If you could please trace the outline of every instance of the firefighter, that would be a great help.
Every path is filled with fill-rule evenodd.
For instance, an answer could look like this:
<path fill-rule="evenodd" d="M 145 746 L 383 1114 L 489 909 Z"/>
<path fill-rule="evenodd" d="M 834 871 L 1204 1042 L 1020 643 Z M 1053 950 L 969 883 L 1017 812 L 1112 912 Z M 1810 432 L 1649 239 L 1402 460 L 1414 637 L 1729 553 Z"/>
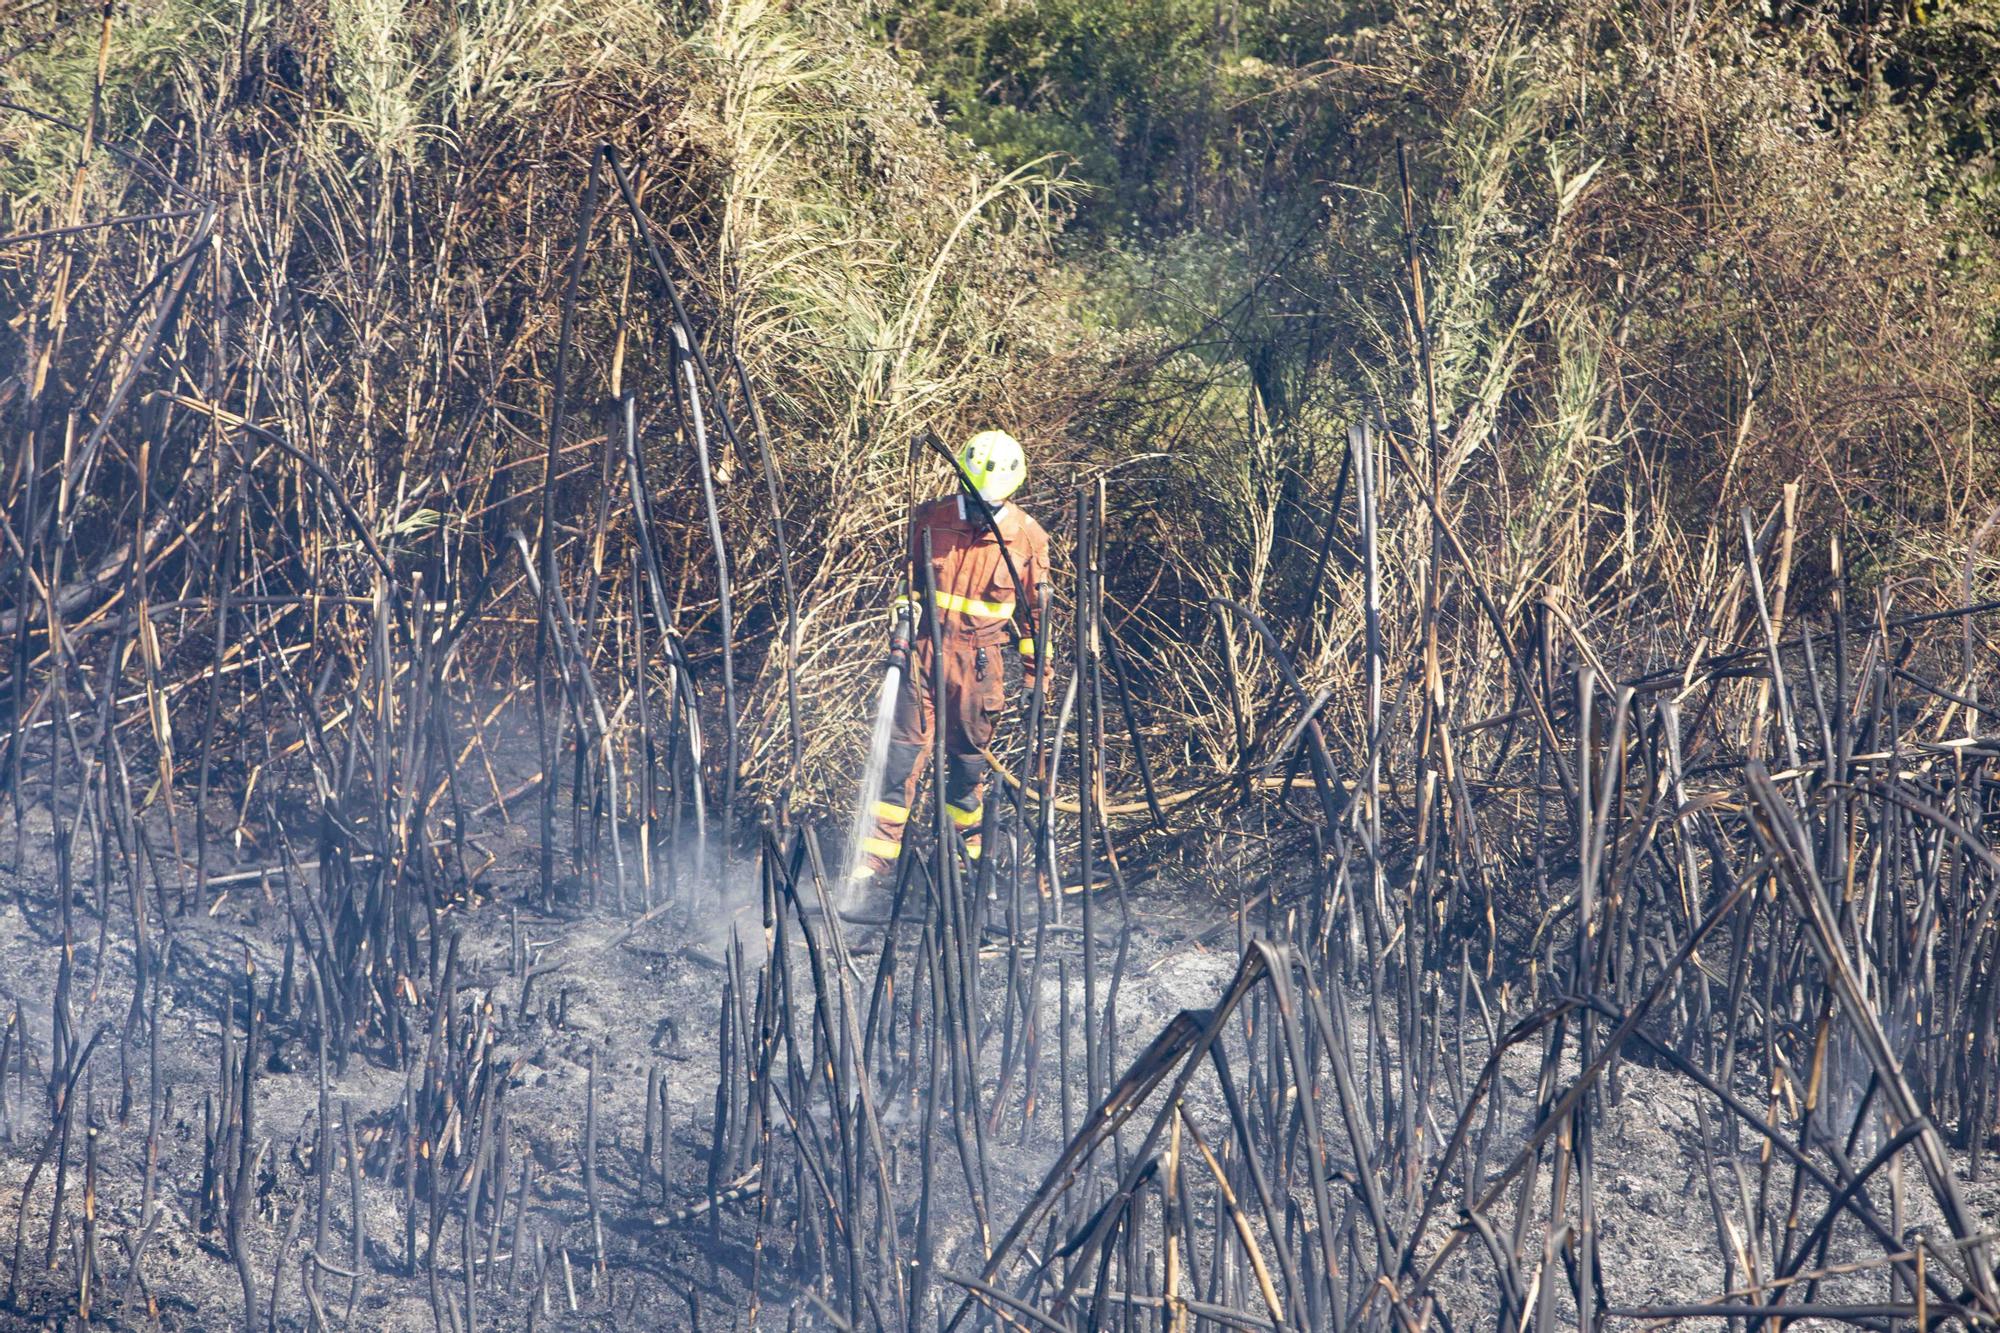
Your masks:
<path fill-rule="evenodd" d="M 975 862 L 979 855 L 987 765 L 981 749 L 989 748 L 1005 701 L 1001 655 L 1011 642 L 1022 655 L 1024 686 L 1033 691 L 1040 664 L 1032 628 L 1033 609 L 1048 568 L 1048 537 L 1038 522 L 1008 500 L 1026 477 L 1022 446 L 1006 431 L 985 430 L 970 437 L 957 454 L 959 465 L 977 495 L 959 494 L 918 505 L 912 516 L 908 557 L 912 596 L 922 599 L 924 534 L 929 533 L 934 605 L 922 607 L 895 711 L 880 798 L 872 809 L 872 827 L 862 841 L 861 878 L 892 876 L 921 778 L 933 750 L 933 713 L 943 721 L 946 771 L 943 782 L 946 815 Z M 942 652 L 943 706 L 932 708 L 931 616 L 937 616 Z"/>

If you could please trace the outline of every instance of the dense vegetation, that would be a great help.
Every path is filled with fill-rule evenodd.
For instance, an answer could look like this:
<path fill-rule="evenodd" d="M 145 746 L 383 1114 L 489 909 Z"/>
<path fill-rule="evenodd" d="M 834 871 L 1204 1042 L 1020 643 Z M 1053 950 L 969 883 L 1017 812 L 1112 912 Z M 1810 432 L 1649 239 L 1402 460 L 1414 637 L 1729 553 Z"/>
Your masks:
<path fill-rule="evenodd" d="M 1958 592 L 1994 497 L 1996 17 L 1984 4 L 1714 11 L 1641 3 L 1410 6 L 898 0 L 875 8 L 752 0 L 690 6 L 502 0 L 410 6 L 351 0 L 256 6 L 141 0 L 93 15 L 50 4 L 18 11 L 4 68 L 5 291 L 10 510 L 21 543 L 70 546 L 71 611 L 99 610 L 145 489 L 159 503 L 149 540 L 188 524 L 197 541 L 154 558 L 185 604 L 216 593 L 218 569 L 184 553 L 213 549 L 240 581 L 365 583 L 353 549 L 316 550 L 298 523 L 312 485 L 291 455 L 267 449 L 246 492 L 227 491 L 216 411 L 288 424 L 385 539 L 511 596 L 509 523 L 533 537 L 565 270 L 592 153 L 614 144 L 671 254 L 713 365 L 739 350 L 769 426 L 796 568 L 810 772 L 854 743 L 855 685 L 903 503 L 942 479 L 915 441 L 999 420 L 1027 439 L 1040 466 L 1028 502 L 1055 520 L 1078 480 L 1109 478 L 1119 632 L 1149 643 L 1148 718 L 1189 717 L 1188 760 L 1229 750 L 1205 606 L 1222 595 L 1315 624 L 1306 659 L 1324 677 L 1355 630 L 1347 424 L 1367 417 L 1435 465 L 1438 494 L 1511 618 L 1546 598 L 1579 627 L 1613 607 L 1634 670 L 1678 653 L 1730 570 L 1741 507 L 1766 516 L 1795 482 L 1800 599 L 1817 597 L 1838 535 L 1853 580 Z M 566 422 L 572 453 L 616 427 L 615 397 L 636 393 L 643 423 L 674 392 L 662 290 L 609 186 L 580 278 Z M 769 630 L 783 614 L 747 405 L 729 374 L 715 477 L 738 576 L 734 632 L 750 665 L 748 777 L 772 775 L 783 708 Z M 678 626 L 707 664 L 719 643 L 691 450 L 648 435 L 665 545 L 681 553 Z M 1382 505 L 1392 602 L 1409 604 L 1429 559 L 1420 495 L 1391 469 Z M 113 409 L 135 334 L 167 305 L 158 351 Z M 68 431 L 88 440 L 66 510 L 46 503 Z M 604 492 L 582 464 L 556 476 L 557 511 L 580 512 Z M 316 644 L 294 668 L 306 682 L 357 669 Z M 1249 638 L 1232 691 L 1272 683 Z M 470 630 L 503 656 L 525 649 L 505 623 Z M 199 223 L 213 247 L 182 263 Z"/>

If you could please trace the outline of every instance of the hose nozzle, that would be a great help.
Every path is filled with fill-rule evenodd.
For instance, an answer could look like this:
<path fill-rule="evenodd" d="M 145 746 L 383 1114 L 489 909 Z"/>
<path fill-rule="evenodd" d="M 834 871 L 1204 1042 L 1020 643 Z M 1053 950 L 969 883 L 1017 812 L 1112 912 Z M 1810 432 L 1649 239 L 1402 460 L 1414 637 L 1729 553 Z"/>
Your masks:
<path fill-rule="evenodd" d="M 887 664 L 907 675 L 914 627 L 914 601 L 906 591 L 895 600 Z"/>

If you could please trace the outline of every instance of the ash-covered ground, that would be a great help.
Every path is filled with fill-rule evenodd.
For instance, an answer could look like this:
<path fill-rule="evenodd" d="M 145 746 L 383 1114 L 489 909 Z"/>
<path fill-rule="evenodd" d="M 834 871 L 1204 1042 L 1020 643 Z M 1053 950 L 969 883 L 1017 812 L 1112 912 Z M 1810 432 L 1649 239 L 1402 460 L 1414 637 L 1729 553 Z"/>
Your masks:
<path fill-rule="evenodd" d="M 753 1172 L 711 1173 L 725 992 L 756 972 L 764 944 L 752 862 L 740 861 L 722 888 L 652 914 L 571 900 L 541 912 L 528 826 L 516 822 L 480 840 L 495 857 L 472 900 L 451 905 L 439 920 L 458 939 L 457 1008 L 486 1034 L 507 1112 L 506 1141 L 484 1159 L 508 1184 L 468 1242 L 460 1209 L 408 1184 L 392 1127 L 414 1081 L 374 1042 L 323 1074 L 334 1151 L 320 1200 L 321 1077 L 310 990 L 285 952 L 287 911 L 274 884 L 212 847 L 210 873 L 225 886 L 152 929 L 173 943 L 156 1033 L 134 1012 L 133 914 L 114 889 L 108 926 L 82 883 L 70 907 L 72 1032 L 95 1041 L 64 1142 L 47 1084 L 63 946 L 48 813 L 31 809 L 0 882 L 0 996 L 9 1019 L 0 1172 L 0 1262 L 12 1261 L 0 1327 L 210 1330 L 245 1327 L 243 1267 L 229 1249 L 227 1199 L 217 1203 L 209 1142 L 222 1099 L 224 1021 L 241 1051 L 246 961 L 263 1014 L 251 1086 L 253 1169 L 243 1247 L 258 1308 L 249 1327 L 463 1328 L 469 1306 L 479 1327 L 728 1328 L 747 1325 L 753 1263 L 758 1275 L 757 1327 L 838 1327 L 839 1319 L 798 1282 L 812 1257 L 774 1224 L 753 1258 L 761 1200 Z M 1780 1186 L 1753 1134 L 1729 1135 L 1695 1086 L 1671 1068 L 1621 1063 L 1594 1136 L 1594 1199 L 1603 1290 L 1612 1308 L 1714 1301 L 1767 1257 L 1724 1202 Z M 1129 893 L 1130 942 L 1116 997 L 1120 1069 L 1179 1011 L 1214 1005 L 1239 964 L 1233 906 L 1197 884 L 1154 879 Z M 1006 1113 L 989 1136 L 995 1229 L 1027 1198 L 1063 1144 L 1061 1067 L 1052 1037 L 1043 1053 L 1034 1120 Z M 1500 1119 L 1481 1146 L 1491 1173 L 1520 1149 L 1533 1119 L 1542 1043 L 1528 1040 L 1502 1057 Z M 939 1270 L 975 1273 L 984 1255 L 962 1188 L 940 1169 Z M 1491 1265 L 1469 1243 L 1441 1270 L 1436 1289 L 1453 1315 L 1495 1316 Z M 925 1132 L 913 1090 L 880 1106 L 892 1176 L 904 1183 Z M 1343 994 L 1358 1078 L 1375 1087 L 1394 1038 L 1369 1027 L 1365 994 Z M 1886 1172 L 1870 1193 L 1905 1228 L 1939 1227 L 1926 1190 Z M 1878 1265 L 1824 1281 L 1819 1299 L 1891 1299 L 1890 1279 Z M 1043 947 L 1067 959 L 1071 1009 L 1083 1007 L 1076 903 Z M 989 932 L 979 967 L 987 1018 L 996 1024 L 1005 944 Z M 1546 1175 L 1538 1172 L 1521 1229 L 1533 1254 L 1550 1230 Z M 864 987 L 882 942 L 879 926 L 843 926 Z M 1829 1246 L 1829 1265 L 1882 1252 L 1845 1222 Z M 1448 1188 L 1423 1250 L 1434 1253 L 1462 1201 Z M 1108 888 L 1097 902 L 1099 931 L 1112 938 L 1125 920 Z M 1961 1181 L 1982 1217 L 2000 1210 L 1993 1183 Z M 1466 1069 L 1476 1070 L 1488 1053 L 1483 1023 L 1466 1031 Z M 1060 971 L 1042 969 L 1040 1009 L 1054 1024 Z M 1432 1149 L 1451 1133 L 1449 1106 L 1424 1112 Z M 584 1166 L 595 1077 L 595 1210 Z M 989 1094 L 1000 1033 L 989 1030 L 981 1051 Z M 1768 1105 L 1773 1091 L 1746 1080 L 1736 1091 L 1752 1106 Z M 1189 1093 L 1198 1113 L 1221 1115 L 1212 1087 Z M 151 1217 L 144 1214 L 149 1140 L 156 1146 Z M 794 930 L 794 985 L 811 976 Z M 1864 1137 L 1850 1152 L 1861 1161 L 1879 1144 Z"/>

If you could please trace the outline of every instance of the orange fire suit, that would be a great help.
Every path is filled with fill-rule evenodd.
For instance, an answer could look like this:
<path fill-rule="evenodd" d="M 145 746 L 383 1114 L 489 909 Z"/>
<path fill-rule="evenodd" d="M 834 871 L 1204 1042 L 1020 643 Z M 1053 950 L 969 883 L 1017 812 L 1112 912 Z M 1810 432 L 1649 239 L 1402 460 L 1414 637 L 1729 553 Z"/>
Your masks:
<path fill-rule="evenodd" d="M 913 516 L 909 557 L 913 595 L 921 599 L 923 534 L 930 533 L 936 603 L 925 608 L 912 644 L 910 665 L 897 700 L 882 787 L 870 834 L 863 839 L 863 864 L 873 876 L 891 872 L 899 855 L 920 780 L 933 748 L 931 617 L 938 617 L 942 656 L 946 815 L 964 838 L 969 853 L 977 858 L 987 764 L 980 751 L 989 746 L 1005 700 L 1001 654 L 1011 639 L 1023 655 L 1024 677 L 1031 689 L 1039 668 L 1037 645 L 1027 631 L 1048 567 L 1048 538 L 1041 526 L 1012 503 L 1000 506 L 994 518 L 1020 584 L 1018 590 L 991 528 L 966 497 L 954 496 L 921 504 Z"/>

